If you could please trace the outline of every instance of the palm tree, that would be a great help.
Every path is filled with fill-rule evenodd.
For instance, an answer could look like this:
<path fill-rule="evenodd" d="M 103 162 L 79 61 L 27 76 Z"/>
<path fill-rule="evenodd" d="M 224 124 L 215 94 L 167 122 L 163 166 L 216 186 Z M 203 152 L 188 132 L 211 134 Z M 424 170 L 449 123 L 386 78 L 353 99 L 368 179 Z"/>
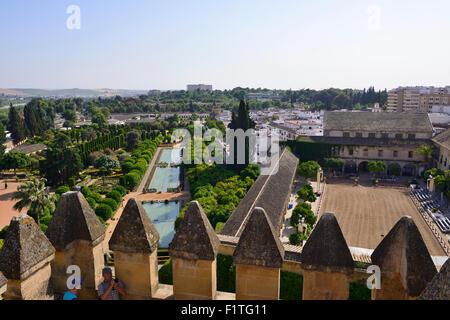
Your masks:
<path fill-rule="evenodd" d="M 434 154 L 434 151 L 432 147 L 428 145 L 422 145 L 415 150 L 415 153 L 423 156 L 426 163 L 427 163 L 428 166 Z"/>
<path fill-rule="evenodd" d="M 44 212 L 46 208 L 50 208 L 51 213 L 55 208 L 56 197 L 54 194 L 50 194 L 49 187 L 45 186 L 47 180 L 45 179 L 38 180 L 37 177 L 33 179 L 25 182 L 18 187 L 16 192 L 13 193 L 12 198 L 14 200 L 20 200 L 12 207 L 20 213 L 23 209 L 28 208 L 30 214 L 34 216 L 39 227 L 40 227 L 40 217 Z"/>

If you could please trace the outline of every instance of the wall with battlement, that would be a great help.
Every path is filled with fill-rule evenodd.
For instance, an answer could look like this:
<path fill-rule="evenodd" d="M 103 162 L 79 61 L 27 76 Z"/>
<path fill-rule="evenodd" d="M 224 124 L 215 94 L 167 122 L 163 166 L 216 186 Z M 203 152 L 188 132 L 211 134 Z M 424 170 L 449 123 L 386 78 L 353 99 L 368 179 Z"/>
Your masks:
<path fill-rule="evenodd" d="M 240 237 L 217 236 L 198 202 L 191 203 L 169 248 L 169 254 L 173 260 L 173 286 L 160 284 L 158 280 L 158 269 L 156 253 L 160 236 L 139 201 L 130 198 L 108 244 L 115 256 L 115 272 L 126 283 L 127 299 L 196 299 L 207 300 L 234 299 L 238 300 L 261 299 L 278 300 L 280 295 L 280 269 L 303 275 L 303 299 L 324 300 L 344 300 L 349 298 L 349 282 L 367 279 L 370 275 L 356 267 L 354 256 L 346 243 L 334 214 L 324 213 L 303 248 L 281 244 L 264 208 L 254 208 L 250 214 Z M 64 194 L 45 235 L 30 217 L 23 215 L 13 218 L 0 255 L 0 298 L 15 300 L 20 299 L 29 300 L 54 299 L 53 288 L 62 289 L 68 265 L 82 261 L 82 276 L 88 283 L 80 292 L 80 299 L 97 299 L 95 289 L 101 279 L 100 271 L 105 263 L 98 252 L 105 230 L 80 193 Z M 379 266 L 381 271 L 381 289 L 372 289 L 372 299 L 449 299 L 449 259 L 438 273 L 414 221 L 409 217 L 402 217 L 365 262 Z M 216 280 L 217 257 L 218 253 L 231 256 L 236 266 L 236 294 L 218 292 Z M 74 246 L 82 246 L 81 250 L 72 250 Z"/>

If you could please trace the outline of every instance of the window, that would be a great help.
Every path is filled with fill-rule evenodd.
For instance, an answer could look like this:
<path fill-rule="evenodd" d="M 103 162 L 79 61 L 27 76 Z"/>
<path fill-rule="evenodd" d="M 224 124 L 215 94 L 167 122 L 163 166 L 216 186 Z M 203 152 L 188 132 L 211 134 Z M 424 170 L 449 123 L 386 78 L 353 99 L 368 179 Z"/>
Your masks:
<path fill-rule="evenodd" d="M 354 150 L 353 149 L 349 149 L 348 152 L 348 153 L 350 156 L 354 154 Z"/>
<path fill-rule="evenodd" d="M 358 132 L 356 133 L 356 137 L 361 138 L 362 137 L 362 133 Z"/>
<path fill-rule="evenodd" d="M 402 139 L 403 138 L 403 134 L 396 134 L 395 137 L 397 139 Z"/>
<path fill-rule="evenodd" d="M 367 157 L 368 155 L 368 149 L 364 149 L 363 152 L 363 156 Z"/>
<path fill-rule="evenodd" d="M 376 138 L 376 133 L 369 133 L 369 138 Z"/>
<path fill-rule="evenodd" d="M 381 137 L 382 135 L 382 138 L 386 139 L 389 138 L 389 134 L 387 133 L 382 133 Z"/>
<path fill-rule="evenodd" d="M 350 137 L 350 133 L 348 132 L 344 132 L 343 135 L 343 137 Z"/>
<path fill-rule="evenodd" d="M 408 158 L 413 158 L 413 151 L 409 151 L 408 154 Z"/>
<path fill-rule="evenodd" d="M 398 151 L 393 151 L 393 157 L 396 157 L 394 158 L 398 157 Z"/>
<path fill-rule="evenodd" d="M 383 155 L 383 150 L 378 150 L 378 157 L 382 157 Z"/>
<path fill-rule="evenodd" d="M 416 135 L 414 134 L 408 134 L 408 139 L 414 140 L 416 137 Z"/>

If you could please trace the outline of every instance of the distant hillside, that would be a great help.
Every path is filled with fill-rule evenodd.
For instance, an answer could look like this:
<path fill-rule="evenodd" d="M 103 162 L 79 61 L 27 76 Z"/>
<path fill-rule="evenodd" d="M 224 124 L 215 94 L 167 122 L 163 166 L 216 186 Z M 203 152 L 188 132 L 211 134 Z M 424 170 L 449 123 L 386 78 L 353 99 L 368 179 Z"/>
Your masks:
<path fill-rule="evenodd" d="M 2 94 L 11 96 L 12 95 L 30 97 L 30 96 L 47 97 L 89 97 L 112 96 L 116 95 L 127 96 L 133 96 L 143 94 L 147 94 L 147 91 L 130 90 L 114 89 L 100 89 L 96 90 L 86 89 L 80 89 L 76 88 L 70 89 L 59 89 L 55 90 L 35 89 L 31 88 L 27 89 L 14 88 L 10 89 L 0 89 L 0 95 Z"/>

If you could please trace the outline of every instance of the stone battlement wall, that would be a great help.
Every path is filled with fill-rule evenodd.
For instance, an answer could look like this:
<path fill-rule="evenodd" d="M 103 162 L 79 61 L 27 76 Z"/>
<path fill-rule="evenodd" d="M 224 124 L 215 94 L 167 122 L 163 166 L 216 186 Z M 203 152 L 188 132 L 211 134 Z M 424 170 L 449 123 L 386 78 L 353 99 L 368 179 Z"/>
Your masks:
<path fill-rule="evenodd" d="M 159 241 L 159 234 L 139 201 L 130 198 L 109 242 L 110 249 L 114 251 L 116 276 L 126 283 L 126 299 L 147 299 L 248 300 L 278 300 L 280 295 L 280 270 L 287 271 L 303 275 L 303 299 L 323 300 L 328 299 L 344 300 L 349 298 L 349 282 L 365 280 L 371 275 L 357 268 L 355 261 L 368 262 L 379 267 L 381 271 L 381 289 L 372 289 L 372 299 L 449 299 L 450 259 L 438 272 L 417 228 L 410 216 L 401 218 L 369 257 L 359 256 L 357 250 L 348 247 L 333 213 L 323 214 L 303 248 L 282 244 L 264 208 L 253 208 L 240 238 L 216 234 L 198 202 L 192 201 L 169 248 L 169 255 L 173 260 L 173 286 L 160 284 L 158 280 L 157 252 Z M 0 256 L 0 298 L 15 300 L 19 299 L 30 300 L 54 299 L 54 289 L 59 293 L 65 291 L 66 270 L 69 265 L 80 265 L 83 284 L 79 294 L 80 299 L 97 299 L 96 289 L 101 280 L 104 263 L 101 247 L 105 234 L 104 228 L 82 195 L 76 192 L 69 192 L 62 196 L 46 234 L 41 231 L 32 218 L 24 214 L 12 219 Z M 217 254 L 232 255 L 236 268 L 236 294 L 218 292 L 216 280 Z"/>

